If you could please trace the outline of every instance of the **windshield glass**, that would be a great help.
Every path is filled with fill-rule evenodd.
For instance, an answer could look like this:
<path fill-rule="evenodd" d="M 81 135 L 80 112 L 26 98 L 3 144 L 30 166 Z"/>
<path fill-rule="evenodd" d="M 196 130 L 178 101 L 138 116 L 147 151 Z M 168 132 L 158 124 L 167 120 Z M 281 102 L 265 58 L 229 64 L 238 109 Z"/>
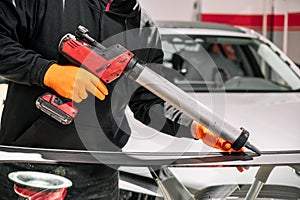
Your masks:
<path fill-rule="evenodd" d="M 218 91 L 222 90 L 231 91 L 292 91 L 300 88 L 300 78 L 291 69 L 288 63 L 282 60 L 278 53 L 274 52 L 269 46 L 256 39 L 217 36 L 181 35 L 171 34 L 169 35 L 162 35 L 162 42 L 164 53 L 164 66 L 177 74 L 170 79 L 174 83 L 186 91 L 205 91 L 209 89 L 211 91 Z"/>

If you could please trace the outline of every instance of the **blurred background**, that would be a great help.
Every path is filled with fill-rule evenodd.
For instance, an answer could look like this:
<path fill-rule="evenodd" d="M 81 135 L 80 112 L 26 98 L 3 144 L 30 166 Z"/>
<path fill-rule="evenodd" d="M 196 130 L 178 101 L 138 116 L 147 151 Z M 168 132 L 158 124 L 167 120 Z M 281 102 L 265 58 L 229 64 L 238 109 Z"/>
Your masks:
<path fill-rule="evenodd" d="M 273 42 L 280 48 L 299 66 L 300 62 L 299 44 L 300 42 L 300 0 L 139 0 L 142 5 L 153 18 L 155 20 L 162 20 L 191 21 L 214 22 L 247 27 L 261 33 Z"/>

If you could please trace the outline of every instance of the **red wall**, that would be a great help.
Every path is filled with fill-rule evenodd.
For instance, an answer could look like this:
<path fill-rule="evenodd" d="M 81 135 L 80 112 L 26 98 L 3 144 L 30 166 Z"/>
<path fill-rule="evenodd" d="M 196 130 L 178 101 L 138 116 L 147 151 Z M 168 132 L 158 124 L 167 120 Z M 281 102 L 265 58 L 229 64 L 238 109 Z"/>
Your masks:
<path fill-rule="evenodd" d="M 241 26 L 245 26 L 253 29 L 257 31 L 262 31 L 263 21 L 263 15 L 241 14 L 220 14 L 206 13 L 201 15 L 201 20 L 204 22 L 213 22 L 222 23 Z M 273 31 L 283 31 L 284 23 L 284 15 L 280 14 L 277 14 L 273 15 L 268 15 L 267 18 L 268 30 L 270 31 L 273 26 Z M 288 30 L 291 31 L 300 31 L 300 12 L 298 13 L 289 13 L 288 18 Z"/>

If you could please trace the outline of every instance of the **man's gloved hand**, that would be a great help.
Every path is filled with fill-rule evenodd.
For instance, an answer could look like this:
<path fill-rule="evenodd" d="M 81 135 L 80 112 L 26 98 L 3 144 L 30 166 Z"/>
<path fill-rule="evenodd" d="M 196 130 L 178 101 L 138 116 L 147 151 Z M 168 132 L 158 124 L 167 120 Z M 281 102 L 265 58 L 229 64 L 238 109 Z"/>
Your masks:
<path fill-rule="evenodd" d="M 193 134 L 196 139 L 200 139 L 207 145 L 214 148 L 219 149 L 225 152 L 244 152 L 244 150 L 243 148 L 237 151 L 232 148 L 231 147 L 231 143 L 227 141 L 215 134 L 210 131 L 201 125 L 193 122 L 192 128 L 193 127 L 195 127 L 196 130 Z M 248 167 L 244 167 L 240 166 L 242 167 L 237 167 L 238 171 L 243 172 L 243 171 L 248 169 Z"/>
<path fill-rule="evenodd" d="M 196 135 L 195 135 L 197 139 L 201 139 L 205 144 L 211 147 L 222 150 L 222 151 L 231 152 L 235 152 L 237 151 L 232 148 L 231 147 L 231 143 L 223 139 L 217 135 L 213 133 L 201 125 L 199 124 L 197 124 L 196 131 Z M 243 150 L 242 149 L 237 152 L 243 152 Z"/>
<path fill-rule="evenodd" d="M 46 72 L 44 79 L 44 84 L 49 87 L 56 91 L 61 96 L 72 100 L 78 103 L 87 98 L 89 92 L 101 100 L 103 100 L 108 93 L 107 88 L 101 80 L 91 73 L 81 68 L 74 66 L 70 65 L 62 66 L 57 64 L 53 64 Z"/>

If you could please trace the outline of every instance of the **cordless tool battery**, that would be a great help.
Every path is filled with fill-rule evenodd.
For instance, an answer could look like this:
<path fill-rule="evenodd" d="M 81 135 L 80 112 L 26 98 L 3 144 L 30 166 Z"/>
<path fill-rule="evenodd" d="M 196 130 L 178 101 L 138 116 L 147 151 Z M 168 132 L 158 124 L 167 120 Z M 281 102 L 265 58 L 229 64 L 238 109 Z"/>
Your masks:
<path fill-rule="evenodd" d="M 36 101 L 36 105 L 38 109 L 42 110 L 45 113 L 61 123 L 66 125 L 71 123 L 78 112 L 78 110 L 73 104 L 71 101 L 65 101 L 60 98 L 54 94 L 48 93 L 46 93 L 38 98 Z"/>

